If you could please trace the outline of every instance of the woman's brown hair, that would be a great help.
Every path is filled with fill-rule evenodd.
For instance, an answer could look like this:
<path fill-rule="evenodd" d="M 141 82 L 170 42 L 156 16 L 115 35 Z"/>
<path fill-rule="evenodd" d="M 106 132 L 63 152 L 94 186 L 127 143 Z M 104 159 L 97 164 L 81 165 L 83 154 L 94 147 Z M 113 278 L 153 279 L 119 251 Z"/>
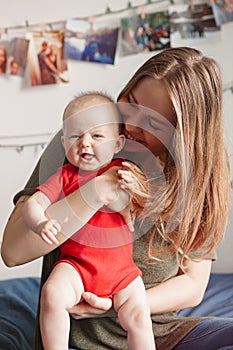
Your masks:
<path fill-rule="evenodd" d="M 204 55 L 198 50 L 186 47 L 167 49 L 152 57 L 139 68 L 118 97 L 127 96 L 137 83 L 147 76 L 160 80 L 166 88 L 174 108 L 176 116 L 176 130 L 173 141 L 173 156 L 168 151 L 164 167 L 164 175 L 166 179 L 166 192 L 165 207 L 158 220 L 156 226 L 164 241 L 170 242 L 169 250 L 181 253 L 181 261 L 191 253 L 198 251 L 204 256 L 216 247 L 224 236 L 228 215 L 230 180 L 228 158 L 224 143 L 223 120 L 223 102 L 221 77 L 219 67 L 215 60 Z M 149 207 L 147 214 L 153 217 L 153 212 L 155 208 L 152 203 Z M 152 256 L 159 252 L 150 250 Z"/>

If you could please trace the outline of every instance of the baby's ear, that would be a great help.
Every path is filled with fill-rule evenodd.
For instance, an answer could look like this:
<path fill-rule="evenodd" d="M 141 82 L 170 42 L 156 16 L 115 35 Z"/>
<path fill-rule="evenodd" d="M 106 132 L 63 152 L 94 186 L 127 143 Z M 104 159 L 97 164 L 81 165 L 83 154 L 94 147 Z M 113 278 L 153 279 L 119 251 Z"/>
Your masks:
<path fill-rule="evenodd" d="M 61 142 L 64 147 L 64 135 L 62 135 L 61 138 Z"/>
<path fill-rule="evenodd" d="M 123 148 L 125 144 L 126 140 L 126 139 L 125 135 L 121 134 L 120 134 L 116 143 L 115 150 L 115 154 L 119 153 Z"/>

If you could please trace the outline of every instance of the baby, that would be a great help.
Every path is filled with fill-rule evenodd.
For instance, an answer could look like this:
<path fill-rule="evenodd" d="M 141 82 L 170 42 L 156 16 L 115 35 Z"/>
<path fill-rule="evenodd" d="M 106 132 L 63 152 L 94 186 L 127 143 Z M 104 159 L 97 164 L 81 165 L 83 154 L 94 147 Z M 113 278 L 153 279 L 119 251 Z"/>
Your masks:
<path fill-rule="evenodd" d="M 40 325 L 43 344 L 45 350 L 63 350 L 68 349 L 69 330 L 70 324 L 68 309 L 87 298 L 89 292 L 103 298 L 104 308 L 107 310 L 113 306 L 117 313 L 121 325 L 127 332 L 128 347 L 135 350 L 144 348 L 148 350 L 155 349 L 155 345 L 149 307 L 144 286 L 139 268 L 133 262 L 132 253 L 133 237 L 121 214 L 104 206 L 79 230 L 69 239 L 60 246 L 60 257 L 53 267 L 52 271 L 41 292 L 40 315 Z M 87 182 L 114 166 L 121 167 L 125 165 L 124 159 L 113 157 L 124 148 L 125 141 L 120 114 L 112 99 L 106 95 L 96 92 L 91 92 L 74 98 L 65 109 L 63 117 L 63 132 L 62 141 L 68 162 L 62 167 L 43 184 L 38 187 L 36 192 L 26 202 L 23 211 L 24 220 L 31 229 L 42 237 L 45 242 L 52 244 L 57 242 L 56 235 L 62 228 L 55 219 L 51 220 L 46 215 L 46 207 L 81 187 Z M 134 164 L 127 161 L 127 169 L 132 172 L 135 182 L 131 198 L 136 210 L 142 210 L 148 194 L 147 179 L 141 170 Z"/>

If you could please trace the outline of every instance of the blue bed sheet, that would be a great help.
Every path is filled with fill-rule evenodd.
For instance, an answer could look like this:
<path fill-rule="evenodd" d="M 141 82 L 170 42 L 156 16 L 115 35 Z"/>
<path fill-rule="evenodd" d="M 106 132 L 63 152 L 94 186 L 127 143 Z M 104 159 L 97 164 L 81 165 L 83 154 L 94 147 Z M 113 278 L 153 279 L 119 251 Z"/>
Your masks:
<path fill-rule="evenodd" d="M 0 281 L 0 350 L 33 350 L 33 345 L 35 318 L 36 317 L 40 278 L 18 278 L 14 279 Z M 187 309 L 180 311 L 180 315 L 189 317 L 202 316 L 208 316 L 233 317 L 233 274 L 211 274 L 210 280 L 208 286 L 205 296 L 201 304 L 196 307 Z"/>
<path fill-rule="evenodd" d="M 0 350 L 32 350 L 33 348 L 35 316 L 36 315 L 40 278 L 19 278 L 17 279 L 13 279 L 0 281 Z"/>

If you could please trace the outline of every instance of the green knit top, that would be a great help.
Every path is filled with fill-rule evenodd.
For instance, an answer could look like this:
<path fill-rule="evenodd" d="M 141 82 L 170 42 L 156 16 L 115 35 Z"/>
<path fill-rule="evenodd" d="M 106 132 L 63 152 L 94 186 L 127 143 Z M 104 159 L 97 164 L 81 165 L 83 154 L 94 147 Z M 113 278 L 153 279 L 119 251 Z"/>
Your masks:
<path fill-rule="evenodd" d="M 78 349 L 91 350 L 95 349 L 102 350 L 107 350 L 111 349 L 118 350 L 122 350 L 127 349 L 127 343 L 126 332 L 120 325 L 116 317 L 112 318 L 102 318 L 75 320 L 71 317 L 70 346 Z M 140 231 L 136 226 L 135 233 L 134 250 L 133 254 L 135 263 L 141 270 L 144 283 L 146 288 L 150 288 L 159 284 L 177 275 L 179 269 L 179 265 L 175 256 L 162 256 L 161 261 L 157 262 L 150 261 L 148 257 L 148 247 L 149 241 L 153 227 L 147 229 L 140 227 Z M 152 315 L 153 327 L 157 349 L 160 350 L 171 350 L 202 318 L 191 318 L 178 316 L 176 312 L 169 312 L 167 313 Z M 58 132 L 44 152 L 34 171 L 24 189 L 14 196 L 14 203 L 23 194 L 31 195 L 36 187 L 56 171 L 57 167 L 61 166 L 65 161 L 64 149 L 61 144 L 61 132 Z M 41 287 L 51 271 L 51 267 L 58 257 L 59 249 L 56 249 L 44 257 L 41 281 Z M 39 328 L 38 318 L 37 316 L 35 340 L 35 349 L 39 350 L 43 349 Z M 159 234 L 156 234 L 153 241 L 154 247 L 161 248 L 161 238 Z M 217 257 L 215 251 L 204 258 L 213 260 Z"/>

